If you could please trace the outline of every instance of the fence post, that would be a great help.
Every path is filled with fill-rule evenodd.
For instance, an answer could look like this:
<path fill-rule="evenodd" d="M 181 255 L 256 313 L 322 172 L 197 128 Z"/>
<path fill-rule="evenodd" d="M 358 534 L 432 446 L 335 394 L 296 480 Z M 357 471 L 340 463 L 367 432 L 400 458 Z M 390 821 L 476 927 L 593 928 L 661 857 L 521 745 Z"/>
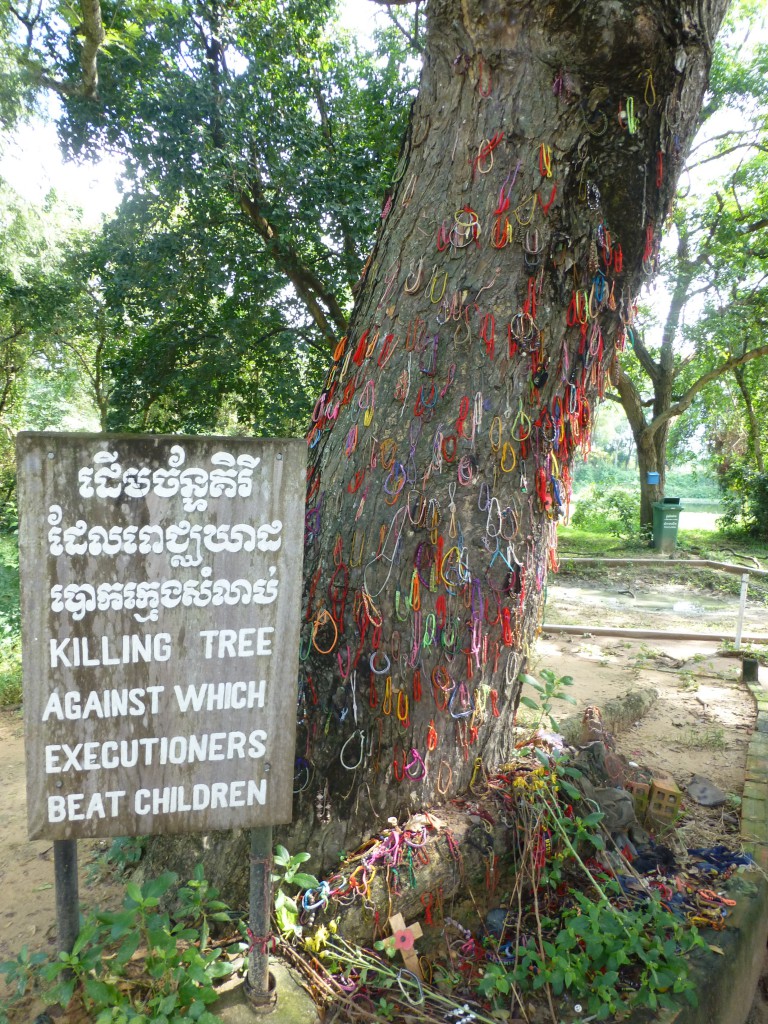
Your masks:
<path fill-rule="evenodd" d="M 740 651 L 744 617 L 745 613 L 749 580 L 749 573 L 743 573 L 741 580 L 741 587 L 739 607 L 735 639 L 735 649 Z"/>

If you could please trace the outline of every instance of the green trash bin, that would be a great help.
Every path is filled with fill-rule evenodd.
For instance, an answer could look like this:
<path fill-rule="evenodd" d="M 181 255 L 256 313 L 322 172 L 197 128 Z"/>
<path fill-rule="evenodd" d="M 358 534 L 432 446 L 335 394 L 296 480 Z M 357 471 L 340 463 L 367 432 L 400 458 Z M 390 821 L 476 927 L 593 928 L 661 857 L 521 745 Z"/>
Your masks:
<path fill-rule="evenodd" d="M 653 548 L 664 553 L 670 553 L 675 551 L 680 514 L 683 510 L 678 498 L 665 498 L 662 502 L 653 502 Z"/>

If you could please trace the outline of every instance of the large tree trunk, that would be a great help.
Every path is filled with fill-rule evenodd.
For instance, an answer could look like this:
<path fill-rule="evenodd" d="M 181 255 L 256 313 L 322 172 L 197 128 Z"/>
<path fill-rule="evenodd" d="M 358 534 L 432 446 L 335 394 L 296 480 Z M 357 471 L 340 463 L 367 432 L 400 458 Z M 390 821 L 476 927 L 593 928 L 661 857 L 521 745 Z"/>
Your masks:
<path fill-rule="evenodd" d="M 295 821 L 284 835 L 288 846 L 318 851 L 326 865 L 392 816 L 437 803 L 467 786 L 478 759 L 491 766 L 510 756 L 519 676 L 534 644 L 547 571 L 556 566 L 556 526 L 568 501 L 570 460 L 589 448 L 591 408 L 621 347 L 639 287 L 654 267 L 661 229 L 705 88 L 711 45 L 728 0 L 429 0 L 425 65 L 397 183 L 384 208 L 382 229 L 361 286 L 346 342 L 341 341 L 311 428 Z"/>
<path fill-rule="evenodd" d="M 327 853 L 347 847 L 389 816 L 429 805 L 467 786 L 477 758 L 491 765 L 510 756 L 519 675 L 534 641 L 546 573 L 556 565 L 556 523 L 567 501 L 571 457 L 589 446 L 590 410 L 614 358 L 644 275 L 653 272 L 662 224 L 705 86 L 711 43 L 727 2 L 673 4 L 666 0 L 608 3 L 431 0 L 423 77 L 394 193 L 350 325 L 314 414 L 308 485 L 307 589 L 302 657 L 297 819 L 302 847 L 319 828 Z"/>

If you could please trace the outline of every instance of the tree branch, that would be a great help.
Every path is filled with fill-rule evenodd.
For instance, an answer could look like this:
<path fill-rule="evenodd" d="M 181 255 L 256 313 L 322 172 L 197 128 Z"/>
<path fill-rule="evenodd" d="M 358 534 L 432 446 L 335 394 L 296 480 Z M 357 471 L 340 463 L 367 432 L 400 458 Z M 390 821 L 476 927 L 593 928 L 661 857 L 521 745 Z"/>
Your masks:
<path fill-rule="evenodd" d="M 46 72 L 39 62 L 31 59 L 28 54 L 31 47 L 32 32 L 40 12 L 31 20 L 12 7 L 10 8 L 15 17 L 26 27 L 28 36 L 27 55 L 24 60 L 25 68 L 39 85 L 68 98 L 79 97 L 89 100 L 98 100 L 98 56 L 106 40 L 106 33 L 103 26 L 100 4 L 100 0 L 80 0 L 80 9 L 82 20 L 74 34 L 82 38 L 82 49 L 80 57 L 81 81 L 75 84 L 59 80 Z"/>
<path fill-rule="evenodd" d="M 726 373 L 757 358 L 768 355 L 768 343 L 740 355 L 732 357 L 713 369 L 702 375 L 684 394 L 680 399 L 654 418 L 648 426 L 649 432 L 654 433 L 668 421 L 680 415 L 688 409 L 696 396 L 710 383 Z"/>
<path fill-rule="evenodd" d="M 768 218 L 762 218 L 747 225 L 742 225 L 741 230 L 743 234 L 750 234 L 768 227 Z"/>
<path fill-rule="evenodd" d="M 416 36 L 411 34 L 398 20 L 390 10 L 389 16 L 391 20 L 412 48 L 418 53 L 423 54 L 424 52 L 424 48 L 419 42 Z"/>
<path fill-rule="evenodd" d="M 654 383 L 658 380 L 660 369 L 659 365 L 655 362 L 638 334 L 634 332 L 632 348 L 638 360 L 645 371 Z"/>
<path fill-rule="evenodd" d="M 626 372 L 619 366 L 617 385 L 620 401 L 624 409 L 635 439 L 637 439 L 647 427 L 647 422 L 643 413 L 643 403 L 640 393 Z"/>
<path fill-rule="evenodd" d="M 97 62 L 99 53 L 106 39 L 106 34 L 103 27 L 100 4 L 99 0 L 80 0 L 80 7 L 83 20 L 80 32 L 84 38 L 81 56 L 82 86 L 82 96 L 87 99 L 98 99 L 98 69 Z"/>
<path fill-rule="evenodd" d="M 747 420 L 749 428 L 749 435 L 758 472 L 763 474 L 765 470 L 760 434 L 759 422 L 754 407 L 749 389 L 744 375 L 743 366 L 734 367 L 733 374 L 741 393 L 747 415 Z"/>
<path fill-rule="evenodd" d="M 768 146 L 753 141 L 729 147 L 708 157 L 704 157 L 692 164 L 687 165 L 689 170 L 717 160 L 745 149 L 756 149 L 762 152 L 768 152 Z"/>
<path fill-rule="evenodd" d="M 716 142 L 735 137 L 741 139 L 748 135 L 752 135 L 752 128 L 745 130 L 729 130 L 716 135 L 704 138 L 699 142 L 692 146 L 688 154 L 689 158 L 696 152 L 704 147 Z"/>
<path fill-rule="evenodd" d="M 284 245 L 271 224 L 261 211 L 257 197 L 241 191 L 240 198 L 241 208 L 265 243 L 277 265 L 290 280 L 297 294 L 306 307 L 316 325 L 332 345 L 337 339 L 336 331 L 342 335 L 346 329 L 346 319 L 335 297 L 327 291 L 318 276 L 302 262 L 291 248 Z M 321 306 L 320 301 L 324 305 L 333 323 L 332 327 L 326 314 Z"/>

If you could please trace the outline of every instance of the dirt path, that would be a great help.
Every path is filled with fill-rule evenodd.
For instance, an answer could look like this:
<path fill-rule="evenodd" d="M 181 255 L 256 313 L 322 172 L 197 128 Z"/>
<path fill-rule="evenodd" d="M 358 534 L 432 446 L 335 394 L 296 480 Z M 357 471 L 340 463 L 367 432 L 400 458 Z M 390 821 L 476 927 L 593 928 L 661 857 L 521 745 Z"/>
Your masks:
<path fill-rule="evenodd" d="M 19 712 L 0 712 L 0 719 L 0 885 L 0 961 L 14 958 L 25 944 L 31 949 L 55 953 L 55 913 L 53 847 L 51 842 L 45 840 L 30 842 L 27 838 L 25 770 L 22 720 Z M 80 899 L 87 905 L 111 905 L 119 897 L 120 889 L 108 878 L 100 877 L 98 859 L 109 844 L 92 841 L 79 843 Z M 0 983 L 0 999 L 4 996 L 3 987 Z"/>
<path fill-rule="evenodd" d="M 716 644 L 653 641 L 653 647 L 636 640 L 592 636 L 574 637 L 544 633 L 536 646 L 537 668 L 552 668 L 559 675 L 571 675 L 575 682 L 570 692 L 578 702 L 576 711 L 582 711 L 588 704 L 602 705 L 636 687 L 653 687 L 659 696 L 645 716 L 616 738 L 616 750 L 640 765 L 671 774 L 682 789 L 694 773 L 709 777 L 730 794 L 741 795 L 748 743 L 755 720 L 754 701 L 741 681 L 739 659 L 718 656 Z M 564 703 L 557 710 L 562 716 L 573 713 Z"/>
<path fill-rule="evenodd" d="M 564 554 L 561 574 L 550 576 L 547 587 L 544 621 L 551 624 L 583 624 L 586 632 L 593 625 L 700 633 L 714 632 L 734 634 L 739 610 L 740 577 L 711 570 L 686 569 L 685 561 L 662 562 L 658 568 L 641 565 L 613 566 L 579 566 L 575 572 Z M 743 629 L 744 633 L 768 634 L 768 590 L 765 580 L 753 579 L 749 586 Z"/>
<path fill-rule="evenodd" d="M 26 812 L 25 771 L 23 749 L 23 726 L 18 713 L 3 713 L 0 717 L 0 777 L 3 781 L 0 796 L 0 960 L 13 957 L 24 943 L 39 948 L 47 948 L 54 912 L 52 846 L 50 842 L 29 842 L 26 838 Z"/>

